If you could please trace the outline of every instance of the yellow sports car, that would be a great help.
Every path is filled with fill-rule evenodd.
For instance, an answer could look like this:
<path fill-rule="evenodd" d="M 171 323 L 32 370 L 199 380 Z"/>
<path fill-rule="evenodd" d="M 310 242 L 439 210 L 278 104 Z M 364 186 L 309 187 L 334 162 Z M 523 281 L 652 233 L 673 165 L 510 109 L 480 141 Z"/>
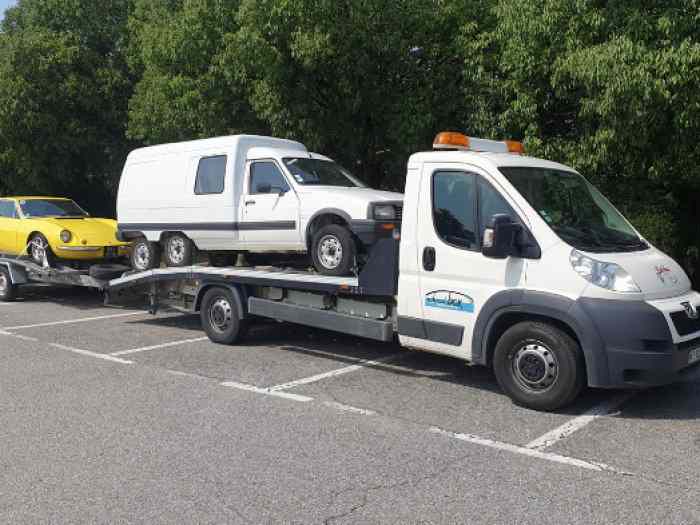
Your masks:
<path fill-rule="evenodd" d="M 29 255 L 36 263 L 52 262 L 56 259 L 76 261 L 100 261 L 128 256 L 128 244 L 116 240 L 117 222 L 110 219 L 93 218 L 72 200 L 63 198 L 45 197 L 2 197 L 0 201 L 0 255 L 19 256 Z"/>

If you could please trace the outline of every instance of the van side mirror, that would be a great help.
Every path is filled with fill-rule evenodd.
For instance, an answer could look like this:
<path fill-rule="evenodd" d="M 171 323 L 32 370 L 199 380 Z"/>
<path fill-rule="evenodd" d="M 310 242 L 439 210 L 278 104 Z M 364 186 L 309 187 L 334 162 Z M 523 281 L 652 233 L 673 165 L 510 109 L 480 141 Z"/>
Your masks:
<path fill-rule="evenodd" d="M 516 236 L 520 231 L 522 227 L 518 223 L 514 222 L 510 216 L 505 214 L 496 214 L 491 219 L 488 226 L 484 231 L 482 242 L 482 254 L 488 258 L 503 259 L 508 257 L 514 253 Z"/>
<path fill-rule="evenodd" d="M 272 189 L 272 187 L 270 183 L 258 183 L 256 186 L 256 193 L 262 194 L 266 194 L 271 193 Z"/>

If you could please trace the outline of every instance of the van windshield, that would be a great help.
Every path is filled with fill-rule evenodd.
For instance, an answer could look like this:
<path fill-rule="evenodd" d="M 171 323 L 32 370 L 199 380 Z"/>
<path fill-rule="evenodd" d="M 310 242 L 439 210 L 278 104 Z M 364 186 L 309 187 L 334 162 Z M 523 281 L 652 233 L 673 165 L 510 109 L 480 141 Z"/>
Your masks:
<path fill-rule="evenodd" d="M 303 185 L 335 186 L 342 187 L 365 187 L 362 183 L 351 175 L 350 173 L 335 162 L 325 160 L 304 157 L 300 158 L 287 158 L 283 159 L 285 165 L 296 182 Z"/>
<path fill-rule="evenodd" d="M 19 204 L 22 214 L 26 218 L 49 217 L 76 218 L 74 217 L 82 218 L 87 216 L 88 214 L 74 202 L 70 200 L 48 199 L 33 199 L 29 200 L 20 200 Z"/>
<path fill-rule="evenodd" d="M 560 170 L 532 167 L 501 167 L 500 170 L 560 238 L 575 248 L 592 252 L 616 252 L 645 250 L 649 247 L 637 234 L 627 221 L 598 190 L 577 173 Z"/>

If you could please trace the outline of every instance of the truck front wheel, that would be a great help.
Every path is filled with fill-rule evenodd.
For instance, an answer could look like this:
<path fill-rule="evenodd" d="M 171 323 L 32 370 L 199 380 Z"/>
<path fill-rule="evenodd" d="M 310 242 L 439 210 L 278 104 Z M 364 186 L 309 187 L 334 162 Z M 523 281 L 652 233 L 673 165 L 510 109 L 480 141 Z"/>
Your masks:
<path fill-rule="evenodd" d="M 238 303 L 231 290 L 223 287 L 215 287 L 206 292 L 202 301 L 200 312 L 202 326 L 211 341 L 217 343 L 230 345 L 235 343 L 244 336 L 247 328 L 247 321 L 241 318 Z"/>
<path fill-rule="evenodd" d="M 508 396 L 517 404 L 536 410 L 554 410 L 569 404 L 578 396 L 585 384 L 586 377 L 584 359 L 580 348 L 576 341 L 564 331 L 553 325 L 540 322 L 521 322 L 507 329 L 496 345 L 493 360 L 493 368 L 499 384 Z"/>

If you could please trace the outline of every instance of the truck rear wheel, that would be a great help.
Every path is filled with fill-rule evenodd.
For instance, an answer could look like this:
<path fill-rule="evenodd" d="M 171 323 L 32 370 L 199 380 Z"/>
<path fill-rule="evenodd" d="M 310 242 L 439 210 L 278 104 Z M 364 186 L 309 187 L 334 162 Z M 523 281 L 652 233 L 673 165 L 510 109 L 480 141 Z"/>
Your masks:
<path fill-rule="evenodd" d="M 244 336 L 247 328 L 247 321 L 241 318 L 238 303 L 231 290 L 223 287 L 214 287 L 206 292 L 202 301 L 200 312 L 202 326 L 211 341 L 217 343 L 230 345 L 235 343 Z"/>
<path fill-rule="evenodd" d="M 357 250 L 352 234 L 346 227 L 336 224 L 329 224 L 319 229 L 313 238 L 311 249 L 311 253 L 314 266 L 321 274 L 332 276 L 340 276 L 350 274 L 354 263 Z"/>
<path fill-rule="evenodd" d="M 166 265 L 170 267 L 179 267 L 192 266 L 194 259 L 194 253 L 195 249 L 194 244 L 187 236 L 181 233 L 169 234 L 163 243 L 163 251 Z"/>
<path fill-rule="evenodd" d="M 160 267 L 160 249 L 157 243 L 153 243 L 143 238 L 135 241 L 132 247 L 131 254 L 131 265 L 134 270 L 140 271 L 144 271 Z"/>
<path fill-rule="evenodd" d="M 555 326 L 540 322 L 521 322 L 507 329 L 497 343 L 493 359 L 493 368 L 499 384 L 508 396 L 517 404 L 536 410 L 555 410 L 572 402 L 584 387 L 586 378 L 584 359 L 579 345 L 565 332 Z"/>
<path fill-rule="evenodd" d="M 9 272 L 6 267 L 0 267 L 0 302 L 11 302 L 15 300 L 16 294 L 16 286 L 12 282 Z"/>

